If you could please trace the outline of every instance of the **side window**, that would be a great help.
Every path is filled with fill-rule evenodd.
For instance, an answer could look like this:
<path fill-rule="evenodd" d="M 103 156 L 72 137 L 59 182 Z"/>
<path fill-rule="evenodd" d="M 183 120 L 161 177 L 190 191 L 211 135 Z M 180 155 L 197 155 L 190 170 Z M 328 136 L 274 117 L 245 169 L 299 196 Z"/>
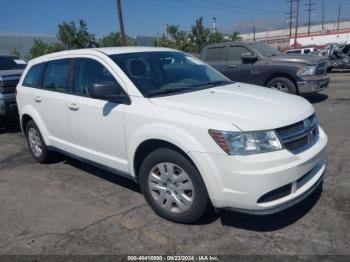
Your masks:
<path fill-rule="evenodd" d="M 74 94 L 84 96 L 90 97 L 89 90 L 88 92 L 88 87 L 96 83 L 105 82 L 112 82 L 116 84 L 120 89 L 115 92 L 120 93 L 122 89 L 116 80 L 110 72 L 100 63 L 95 60 L 87 58 L 79 58 L 76 63 L 74 86 Z"/>
<path fill-rule="evenodd" d="M 243 47 L 239 46 L 230 46 L 229 48 L 228 57 L 228 61 L 231 62 L 241 63 L 242 62 L 241 55 L 244 53 L 252 53 L 249 50 Z"/>
<path fill-rule="evenodd" d="M 49 90 L 61 92 L 67 92 L 69 91 L 68 84 L 69 74 L 70 60 L 68 59 L 63 59 L 59 60 L 49 61 L 46 67 L 43 79 L 43 88 Z"/>
<path fill-rule="evenodd" d="M 27 73 L 24 79 L 22 84 L 23 86 L 32 87 L 37 87 L 39 83 L 38 84 L 40 76 L 42 68 L 43 68 L 43 64 L 37 64 L 33 66 L 32 66 Z"/>
<path fill-rule="evenodd" d="M 216 47 L 208 48 L 207 50 L 206 57 L 206 61 L 210 62 L 215 61 L 224 61 L 224 55 L 225 47 L 223 46 L 221 47 Z"/>
<path fill-rule="evenodd" d="M 307 54 L 311 52 L 311 50 L 309 49 L 305 49 L 304 52 L 304 54 Z"/>

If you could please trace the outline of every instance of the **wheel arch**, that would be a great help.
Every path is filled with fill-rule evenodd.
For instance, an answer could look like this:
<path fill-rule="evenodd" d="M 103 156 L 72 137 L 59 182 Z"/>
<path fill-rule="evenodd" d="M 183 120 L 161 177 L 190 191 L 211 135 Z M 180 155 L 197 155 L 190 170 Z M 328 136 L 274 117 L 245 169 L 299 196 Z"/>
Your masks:
<path fill-rule="evenodd" d="M 26 124 L 31 120 L 33 120 L 39 129 L 42 136 L 46 145 L 51 145 L 51 144 L 49 140 L 49 133 L 45 125 L 40 116 L 34 108 L 30 106 L 26 106 L 21 110 L 20 125 L 23 132 L 24 134 L 25 132 Z"/>
<path fill-rule="evenodd" d="M 137 148 L 134 154 L 133 163 L 133 169 L 136 180 L 138 180 L 140 168 L 145 157 L 155 150 L 161 148 L 166 148 L 171 149 L 181 154 L 193 164 L 197 170 L 198 170 L 197 166 L 187 153 L 182 149 L 178 146 L 170 142 L 160 139 L 148 139 L 144 141 L 137 147 Z"/>
<path fill-rule="evenodd" d="M 277 73 L 273 73 L 267 76 L 264 82 L 264 86 L 266 86 L 267 88 L 268 83 L 272 80 L 276 78 L 283 77 L 288 79 L 293 82 L 293 83 L 295 86 L 297 93 L 299 92 L 298 88 L 297 83 L 294 78 L 290 74 L 281 72 L 275 72 Z"/>

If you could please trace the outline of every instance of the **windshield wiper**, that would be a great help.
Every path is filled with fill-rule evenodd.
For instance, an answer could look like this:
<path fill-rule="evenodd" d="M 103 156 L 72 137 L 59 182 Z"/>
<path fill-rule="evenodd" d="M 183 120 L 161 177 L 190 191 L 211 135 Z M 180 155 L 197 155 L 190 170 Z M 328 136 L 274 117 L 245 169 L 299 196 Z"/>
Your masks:
<path fill-rule="evenodd" d="M 163 95 L 173 93 L 178 93 L 189 90 L 195 90 L 207 88 L 215 86 L 224 85 L 233 83 L 232 81 L 222 80 L 218 80 L 216 81 L 212 81 L 204 82 L 199 84 L 187 86 L 180 87 L 178 86 L 169 87 L 161 88 L 157 90 L 152 91 L 147 94 L 147 97 L 150 97 L 159 95 Z"/>
<path fill-rule="evenodd" d="M 209 81 L 194 85 L 191 85 L 191 87 L 202 88 L 210 87 L 215 86 L 224 85 L 233 83 L 232 81 L 222 80 L 218 80 L 214 81 Z"/>
<path fill-rule="evenodd" d="M 163 88 L 149 92 L 147 95 L 147 97 L 155 96 L 160 95 L 174 93 L 180 92 L 192 89 L 194 88 L 191 86 L 184 87 L 180 87 L 176 86 L 178 87 L 169 87 Z"/>

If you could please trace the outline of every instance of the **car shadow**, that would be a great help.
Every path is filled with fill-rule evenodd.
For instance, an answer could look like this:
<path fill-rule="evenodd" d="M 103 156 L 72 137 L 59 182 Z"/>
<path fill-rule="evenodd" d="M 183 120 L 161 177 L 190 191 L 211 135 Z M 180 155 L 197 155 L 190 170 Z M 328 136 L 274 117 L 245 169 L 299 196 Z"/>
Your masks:
<path fill-rule="evenodd" d="M 320 103 L 328 99 L 328 95 L 319 93 L 315 93 L 315 94 L 304 95 L 303 97 L 309 101 L 310 103 L 315 104 Z"/>
<path fill-rule="evenodd" d="M 85 162 L 66 156 L 64 156 L 64 158 L 63 163 L 69 165 L 73 167 L 81 170 L 94 176 L 115 184 L 129 189 L 135 192 L 140 193 L 141 193 L 141 191 L 139 185 L 132 180 L 124 177 L 121 175 L 115 174 Z"/>
<path fill-rule="evenodd" d="M 269 232 L 278 230 L 283 228 L 289 225 L 293 224 L 307 214 L 315 205 L 318 201 L 322 193 L 322 183 L 311 195 L 301 202 L 294 206 L 288 209 L 278 213 L 270 215 L 259 216 L 257 215 L 251 215 L 229 211 L 220 212 L 221 223 L 226 226 L 230 226 L 243 229 L 252 231 L 265 232 Z"/>
<path fill-rule="evenodd" d="M 220 219 L 222 225 L 253 231 L 262 232 L 276 231 L 294 223 L 307 214 L 314 206 L 320 198 L 322 191 L 322 183 L 313 193 L 304 200 L 296 205 L 284 211 L 271 215 L 252 215 L 231 211 L 222 211 L 216 212 L 212 205 L 209 206 L 206 214 L 199 220 L 192 224 L 196 225 L 205 225 L 210 224 Z M 55 163 L 62 162 L 68 165 L 86 172 L 87 173 L 133 191 L 142 195 L 139 185 L 132 180 L 105 170 L 88 163 L 67 156 L 63 156 L 61 159 L 56 161 Z"/>

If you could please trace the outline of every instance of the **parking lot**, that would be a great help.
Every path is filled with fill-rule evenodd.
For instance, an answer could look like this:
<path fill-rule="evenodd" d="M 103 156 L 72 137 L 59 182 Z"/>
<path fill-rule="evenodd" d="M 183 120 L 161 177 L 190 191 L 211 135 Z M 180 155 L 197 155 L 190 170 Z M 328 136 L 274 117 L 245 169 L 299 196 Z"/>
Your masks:
<path fill-rule="evenodd" d="M 328 155 L 323 192 L 317 191 L 304 202 L 279 214 L 261 217 L 234 213 L 208 214 L 205 219 L 194 225 L 184 225 L 171 223 L 155 215 L 146 203 L 137 186 L 130 181 L 67 157 L 56 163 L 48 165 L 41 165 L 34 162 L 27 149 L 24 137 L 17 128 L 0 129 L 0 254 L 214 254 L 339 254 L 350 254 L 350 100 L 350 73 L 331 74 L 331 84 L 327 91 L 307 97 L 314 105 L 318 114 L 319 120 L 329 137 Z"/>

